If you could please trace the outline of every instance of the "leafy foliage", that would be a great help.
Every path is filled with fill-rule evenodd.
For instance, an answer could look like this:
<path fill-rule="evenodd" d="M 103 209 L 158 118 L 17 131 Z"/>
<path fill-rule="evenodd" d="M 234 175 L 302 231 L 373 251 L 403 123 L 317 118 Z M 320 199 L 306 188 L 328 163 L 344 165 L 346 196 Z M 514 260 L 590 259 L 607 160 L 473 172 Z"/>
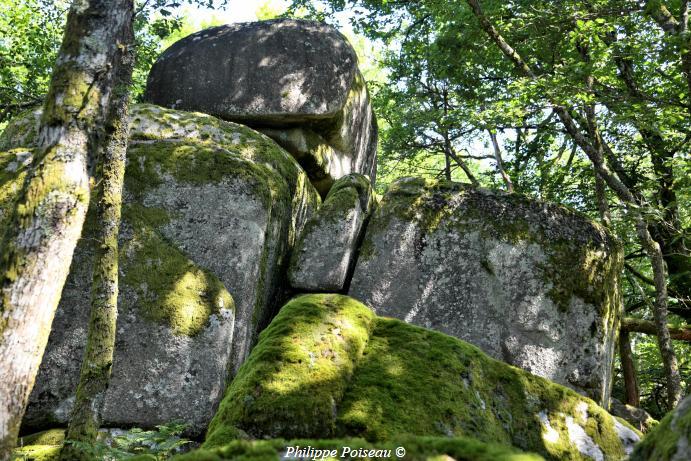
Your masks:
<path fill-rule="evenodd" d="M 0 68 L 0 126 L 26 108 L 40 104 L 47 91 L 51 73 L 61 41 L 70 1 L 66 0 L 28 0 L 21 2 L 10 0 L 0 0 Z M 186 4 L 214 8 L 224 8 L 228 0 L 136 0 L 135 5 L 135 24 L 136 56 L 132 92 L 135 100 L 141 100 L 149 70 L 156 59 L 170 38 L 180 38 L 185 25 L 185 18 L 174 14 L 174 9 Z"/>
<path fill-rule="evenodd" d="M 131 429 L 113 437 L 109 443 L 98 441 L 92 444 L 69 440 L 64 443 L 74 445 L 81 451 L 87 454 L 93 459 L 108 461 L 116 461 L 125 460 L 138 455 L 151 455 L 153 460 L 166 460 L 192 442 L 180 437 L 185 428 L 185 424 L 171 423 L 165 425 L 157 426 L 157 430 L 151 430 L 147 431 L 136 428 Z"/>

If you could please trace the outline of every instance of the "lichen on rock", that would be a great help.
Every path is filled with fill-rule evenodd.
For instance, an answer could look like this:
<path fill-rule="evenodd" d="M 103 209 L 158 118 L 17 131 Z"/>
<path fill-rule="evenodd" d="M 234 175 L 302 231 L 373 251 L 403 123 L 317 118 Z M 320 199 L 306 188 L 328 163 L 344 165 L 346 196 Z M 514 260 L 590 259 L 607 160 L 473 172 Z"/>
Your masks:
<path fill-rule="evenodd" d="M 153 66 L 148 79 L 145 99 L 161 106 L 202 112 L 262 129 L 297 157 L 324 196 L 331 183 L 346 174 L 355 172 L 367 175 L 374 183 L 376 171 L 377 126 L 365 81 L 358 67 L 356 53 L 345 37 L 334 28 L 324 23 L 291 19 L 274 20 L 219 26 L 200 31 L 182 39 L 163 52 Z"/>
<path fill-rule="evenodd" d="M 609 399 L 615 335 L 621 313 L 618 279 L 623 258 L 621 246 L 606 230 L 579 214 L 560 206 L 539 202 L 517 194 L 508 194 L 451 182 L 403 178 L 390 187 L 370 220 L 348 292 L 382 315 L 391 316 L 467 340 L 497 358 L 586 393 L 600 403 Z"/>

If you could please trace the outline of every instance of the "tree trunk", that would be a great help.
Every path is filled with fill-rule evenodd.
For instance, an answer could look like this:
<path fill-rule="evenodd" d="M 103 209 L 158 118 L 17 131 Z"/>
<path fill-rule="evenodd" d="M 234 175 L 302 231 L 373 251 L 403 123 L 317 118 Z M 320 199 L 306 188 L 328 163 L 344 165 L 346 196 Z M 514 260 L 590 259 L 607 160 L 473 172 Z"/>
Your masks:
<path fill-rule="evenodd" d="M 94 237 L 94 265 L 91 294 L 91 312 L 86 347 L 81 368 L 75 403 L 70 420 L 66 439 L 89 443 L 95 441 L 100 425 L 104 399 L 109 383 L 115 346 L 118 292 L 118 237 L 121 218 L 121 204 L 127 146 L 129 137 L 128 102 L 134 62 L 133 50 L 134 42 L 133 31 L 130 26 L 125 44 L 118 59 L 122 62 L 117 76 L 113 99 L 106 123 L 106 143 L 101 151 L 96 174 L 97 184 L 94 196 L 96 200 L 96 228 Z M 90 456 L 72 445 L 66 444 L 61 453 L 61 461 L 90 460 Z"/>
<path fill-rule="evenodd" d="M 54 315 L 69 268 L 74 249 L 81 232 L 89 200 L 89 167 L 94 159 L 89 154 L 99 145 L 111 98 L 114 77 L 120 64 L 115 59 L 124 40 L 125 31 L 132 23 L 132 0 L 80 0 L 74 2 L 68 15 L 65 33 L 45 103 L 39 134 L 39 147 L 2 240 L 0 271 L 2 291 L 0 299 L 0 431 L 0 461 L 9 460 L 14 446 L 23 414 L 45 347 Z"/>
<path fill-rule="evenodd" d="M 501 153 L 501 150 L 497 138 L 496 134 L 490 130 L 487 130 L 490 136 L 494 151 L 494 154 L 497 165 L 497 170 L 502 178 L 505 184 L 507 192 L 511 193 L 515 192 L 514 191 L 513 183 L 510 177 L 505 170 Z"/>
<path fill-rule="evenodd" d="M 444 172 L 445 178 L 447 181 L 451 181 L 451 166 L 450 157 L 446 151 L 445 154 L 445 165 Z"/>
<path fill-rule="evenodd" d="M 621 180 L 611 172 L 604 162 L 601 154 L 580 130 L 567 108 L 557 103 L 548 94 L 547 97 L 568 133 L 589 158 L 598 174 L 616 194 L 626 207 L 628 213 L 634 218 L 638 239 L 650 259 L 654 275 L 656 298 L 653 311 L 658 332 L 657 337 L 667 380 L 668 404 L 670 409 L 675 407 L 681 399 L 681 381 L 676 359 L 667 327 L 667 273 L 660 246 L 652 237 L 642 213 L 637 198 Z M 481 27 L 492 41 L 493 40 L 505 57 L 511 61 L 522 75 L 534 80 L 537 76 L 516 50 L 511 47 L 484 14 L 478 0 L 466 0 Z"/>
<path fill-rule="evenodd" d="M 637 380 L 637 376 L 632 353 L 629 332 L 621 328 L 619 339 L 619 348 L 626 394 L 626 404 L 636 407 L 640 407 L 640 394 Z"/>

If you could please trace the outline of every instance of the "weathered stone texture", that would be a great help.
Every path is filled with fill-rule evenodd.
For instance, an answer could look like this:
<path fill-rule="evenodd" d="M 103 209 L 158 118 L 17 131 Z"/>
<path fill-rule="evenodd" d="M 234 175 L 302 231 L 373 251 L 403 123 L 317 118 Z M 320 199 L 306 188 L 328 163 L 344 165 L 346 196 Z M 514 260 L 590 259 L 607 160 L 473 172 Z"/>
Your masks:
<path fill-rule="evenodd" d="M 369 214 L 374 202 L 372 189 L 368 178 L 358 174 L 351 174 L 336 181 L 321 207 L 311 218 L 294 249 L 288 273 L 289 281 L 292 287 L 299 290 L 331 292 L 339 292 L 346 287 L 347 278 L 352 269 L 364 224 Z"/>
<path fill-rule="evenodd" d="M 345 37 L 329 25 L 310 21 L 281 19 L 277 20 L 228 25 L 206 29 L 180 40 L 163 53 L 154 65 L 149 76 L 145 98 L 153 103 L 167 107 L 198 111 L 252 126 L 268 128 L 267 133 L 298 158 L 324 195 L 333 181 L 348 173 L 359 172 L 375 180 L 377 131 L 376 119 L 372 111 L 365 82 L 357 66 L 357 56 Z"/>
<path fill-rule="evenodd" d="M 364 302 L 381 315 L 394 317 L 458 337 L 476 345 L 494 357 L 585 393 L 600 403 L 608 401 L 611 384 L 614 338 L 618 325 L 621 305 L 618 289 L 618 277 L 622 262 L 621 248 L 604 229 L 581 216 L 562 207 L 533 201 L 521 196 L 474 188 L 454 183 L 437 183 L 408 178 L 393 184 L 370 221 L 350 287 L 350 295 Z"/>
<path fill-rule="evenodd" d="M 119 315 L 112 381 L 105 402 L 104 425 L 138 425 L 148 427 L 176 420 L 187 422 L 191 434 L 203 433 L 225 389 L 228 378 L 243 363 L 260 329 L 270 321 L 280 296 L 290 247 L 321 200 L 294 159 L 270 139 L 246 127 L 204 116 L 144 105 L 133 107 L 131 140 L 128 152 L 121 233 Z M 81 240 L 76 253 L 25 420 L 27 426 L 38 427 L 55 422 L 66 423 L 74 397 L 88 321 L 91 260 L 88 238 Z"/>

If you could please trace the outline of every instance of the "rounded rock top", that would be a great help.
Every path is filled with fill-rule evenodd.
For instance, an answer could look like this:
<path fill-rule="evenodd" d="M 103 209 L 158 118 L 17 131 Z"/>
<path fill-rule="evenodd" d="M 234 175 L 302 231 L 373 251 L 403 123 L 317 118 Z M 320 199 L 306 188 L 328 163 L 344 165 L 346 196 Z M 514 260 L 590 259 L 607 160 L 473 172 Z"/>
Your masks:
<path fill-rule="evenodd" d="M 147 101 L 170 108 L 199 111 L 226 119 L 267 124 L 299 123 L 334 117 L 344 106 L 357 72 L 357 55 L 345 37 L 334 28 L 326 24 L 306 20 L 279 19 L 267 21 L 233 24 L 210 28 L 193 34 L 175 43 L 160 56 L 149 74 L 145 96 Z"/>

